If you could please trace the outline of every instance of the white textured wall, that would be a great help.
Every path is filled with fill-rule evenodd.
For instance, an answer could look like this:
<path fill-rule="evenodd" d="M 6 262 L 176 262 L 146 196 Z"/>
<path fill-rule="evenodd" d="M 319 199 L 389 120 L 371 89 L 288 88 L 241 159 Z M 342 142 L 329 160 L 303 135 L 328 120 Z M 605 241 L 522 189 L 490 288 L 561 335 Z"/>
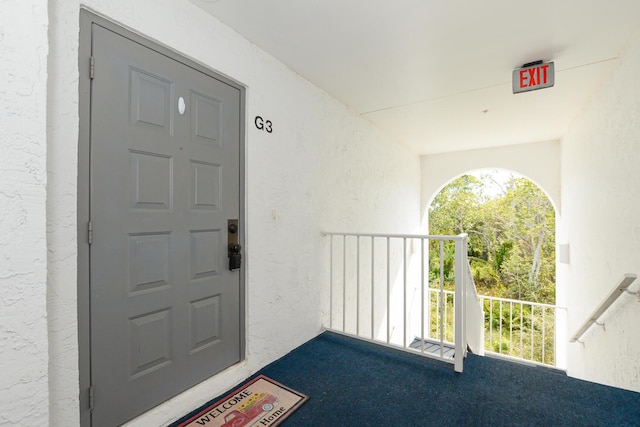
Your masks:
<path fill-rule="evenodd" d="M 186 0 L 87 0 L 82 3 L 95 11 L 247 85 L 247 182 L 248 238 L 246 258 L 248 271 L 247 332 L 247 360 L 131 422 L 135 426 L 162 425 L 235 384 L 265 364 L 274 360 L 319 332 L 324 313 L 323 297 L 328 275 L 327 244 L 320 234 L 323 229 L 387 231 L 414 231 L 419 223 L 419 157 L 397 145 L 336 101 Z M 48 159 L 49 182 L 47 212 L 49 244 L 49 372 L 51 411 L 49 424 L 71 426 L 78 424 L 78 359 L 76 297 L 76 198 L 78 114 L 77 71 L 79 2 L 75 0 L 50 0 L 50 59 Z M 273 121 L 274 133 L 268 134 L 257 130 L 252 123 L 256 114 Z"/>
<path fill-rule="evenodd" d="M 559 265 L 558 278 L 567 284 L 565 293 L 558 295 L 559 303 L 569 306 L 569 331 L 571 335 L 602 300 L 624 273 L 640 273 L 640 83 L 637 76 L 640 71 L 640 36 L 636 36 L 626 52 L 612 78 L 590 102 L 571 127 L 568 135 L 562 142 L 562 220 L 558 229 L 558 242 L 568 242 L 570 246 L 570 265 Z M 640 304 L 635 296 L 623 295 L 604 316 L 606 330 L 596 326 L 583 337 L 584 345 L 572 343 L 569 347 L 568 370 L 570 375 L 620 387 L 640 391 L 640 331 Z M 640 283 L 634 283 L 631 290 L 638 290 Z"/>
<path fill-rule="evenodd" d="M 64 0 L 49 0 L 49 56 L 48 67 L 49 75 L 47 116 L 47 207 L 48 287 L 47 304 L 49 339 L 48 371 L 50 395 L 50 415 L 49 426 L 74 425 L 79 422 L 78 399 L 79 394 L 78 377 L 77 284 L 77 169 L 78 121 L 78 5 Z"/>
<path fill-rule="evenodd" d="M 323 315 L 319 309 L 327 271 L 324 262 L 326 243 L 319 236 L 319 230 L 414 231 L 419 222 L 419 159 L 393 143 L 348 110 L 186 0 L 88 0 L 82 3 L 247 85 L 248 247 L 248 360 L 141 417 L 130 425 L 161 425 L 228 387 L 317 333 Z M 78 366 L 76 279 L 77 112 L 78 0 L 0 0 L 0 257 L 0 425 L 36 424 L 73 426 L 78 424 Z M 640 129 L 638 123 L 640 92 L 635 72 L 640 66 L 640 41 L 636 39 L 611 83 L 594 99 L 562 144 L 562 217 L 559 240 L 571 243 L 571 265 L 561 266 L 557 275 L 572 286 L 565 298 L 573 325 L 580 322 L 623 273 L 640 271 L 639 192 Z M 607 318 L 607 331 L 596 328 L 587 335 L 585 347 L 571 346 L 569 374 L 636 390 L 640 389 L 637 356 L 640 352 L 640 340 L 635 329 L 640 320 L 640 311 L 633 297 L 624 296 Z M 540 170 L 549 170 L 549 180 L 521 168 L 532 161 L 522 152 L 518 164 L 471 161 L 479 153 L 467 153 L 468 166 L 448 179 L 473 168 L 500 167 L 523 173 L 543 187 L 558 207 L 555 143 L 548 143 L 550 156 L 536 160 Z M 274 121 L 275 132 L 271 135 L 255 130 L 251 121 L 257 113 Z M 422 176 L 441 162 L 426 168 L 422 158 Z"/>
<path fill-rule="evenodd" d="M 0 0 L 0 421 L 0 425 L 47 424 L 48 414 L 46 280 L 47 255 L 45 222 L 46 182 L 46 139 L 47 25 L 47 0 Z"/>
<path fill-rule="evenodd" d="M 425 215 L 433 199 L 446 184 L 465 173 L 481 169 L 502 169 L 514 171 L 524 176 L 537 184 L 549 197 L 557 211 L 560 211 L 560 145 L 559 141 L 544 142 L 507 146 L 503 147 L 462 151 L 431 155 L 425 155 L 421 157 L 422 191 L 422 211 Z"/>

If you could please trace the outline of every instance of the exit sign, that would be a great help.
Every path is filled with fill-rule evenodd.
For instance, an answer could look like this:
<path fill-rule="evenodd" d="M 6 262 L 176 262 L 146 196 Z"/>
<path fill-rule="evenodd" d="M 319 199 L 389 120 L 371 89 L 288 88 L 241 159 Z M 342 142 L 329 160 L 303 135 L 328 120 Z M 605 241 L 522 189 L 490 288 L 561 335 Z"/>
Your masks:
<path fill-rule="evenodd" d="M 514 70 L 512 76 L 512 80 L 513 94 L 518 93 L 536 90 L 554 86 L 554 62 L 545 63 L 539 61 L 535 63 L 527 64 L 521 68 Z"/>

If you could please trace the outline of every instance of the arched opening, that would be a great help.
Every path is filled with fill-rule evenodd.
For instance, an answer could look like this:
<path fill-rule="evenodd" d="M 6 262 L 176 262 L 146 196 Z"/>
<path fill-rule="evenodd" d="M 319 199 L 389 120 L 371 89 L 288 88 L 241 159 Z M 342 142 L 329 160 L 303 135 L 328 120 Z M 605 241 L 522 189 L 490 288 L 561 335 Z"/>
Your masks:
<path fill-rule="evenodd" d="M 547 364 L 556 365 L 556 311 L 555 307 L 556 293 L 556 209 L 547 194 L 533 181 L 512 171 L 492 169 L 484 169 L 465 173 L 449 181 L 432 198 L 427 208 L 429 234 L 435 235 L 468 234 L 468 254 L 472 274 L 485 311 L 485 350 L 491 352 Z M 446 269 L 453 265 L 450 253 L 432 248 L 429 255 L 432 277 L 439 276 L 441 267 L 445 269 L 443 277 L 448 277 Z M 453 287 L 451 282 L 444 287 Z M 435 282 L 431 287 L 439 286 Z"/>

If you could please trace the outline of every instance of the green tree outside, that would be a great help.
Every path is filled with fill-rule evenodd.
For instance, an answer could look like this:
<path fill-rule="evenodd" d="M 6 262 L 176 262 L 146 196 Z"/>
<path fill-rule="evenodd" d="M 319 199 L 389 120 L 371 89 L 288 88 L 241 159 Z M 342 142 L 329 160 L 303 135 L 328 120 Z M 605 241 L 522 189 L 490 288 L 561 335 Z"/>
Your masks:
<path fill-rule="evenodd" d="M 528 179 L 512 176 L 504 183 L 497 183 L 491 174 L 479 176 L 463 175 L 446 186 L 435 198 L 429 209 L 429 233 L 433 235 L 447 235 L 468 234 L 468 255 L 471 269 L 478 293 L 482 295 L 554 305 L 555 301 L 555 210 L 544 192 Z M 517 304 L 504 303 L 502 307 L 485 305 L 485 328 L 486 350 L 553 364 L 554 316 L 553 310 Z M 454 253 L 452 244 L 440 246 L 439 242 L 432 242 L 429 249 L 429 287 L 439 289 L 441 279 L 446 290 L 454 290 Z M 494 192 L 486 191 L 487 184 L 493 184 Z M 439 326 L 432 324 L 429 329 L 434 332 Z M 542 321 L 542 311 L 546 316 Z M 453 331 L 447 331 L 448 337 Z"/>

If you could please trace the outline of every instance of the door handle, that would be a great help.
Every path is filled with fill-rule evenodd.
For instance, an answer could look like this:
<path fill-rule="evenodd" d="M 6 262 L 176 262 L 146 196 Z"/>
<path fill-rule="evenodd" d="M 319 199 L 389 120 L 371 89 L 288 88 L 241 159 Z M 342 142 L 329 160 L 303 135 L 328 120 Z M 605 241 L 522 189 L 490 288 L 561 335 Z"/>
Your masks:
<path fill-rule="evenodd" d="M 241 246 L 239 243 L 239 236 L 238 219 L 229 219 L 228 222 L 228 250 L 229 266 L 229 270 L 233 271 L 241 268 L 241 261 L 242 257 L 241 250 Z"/>

